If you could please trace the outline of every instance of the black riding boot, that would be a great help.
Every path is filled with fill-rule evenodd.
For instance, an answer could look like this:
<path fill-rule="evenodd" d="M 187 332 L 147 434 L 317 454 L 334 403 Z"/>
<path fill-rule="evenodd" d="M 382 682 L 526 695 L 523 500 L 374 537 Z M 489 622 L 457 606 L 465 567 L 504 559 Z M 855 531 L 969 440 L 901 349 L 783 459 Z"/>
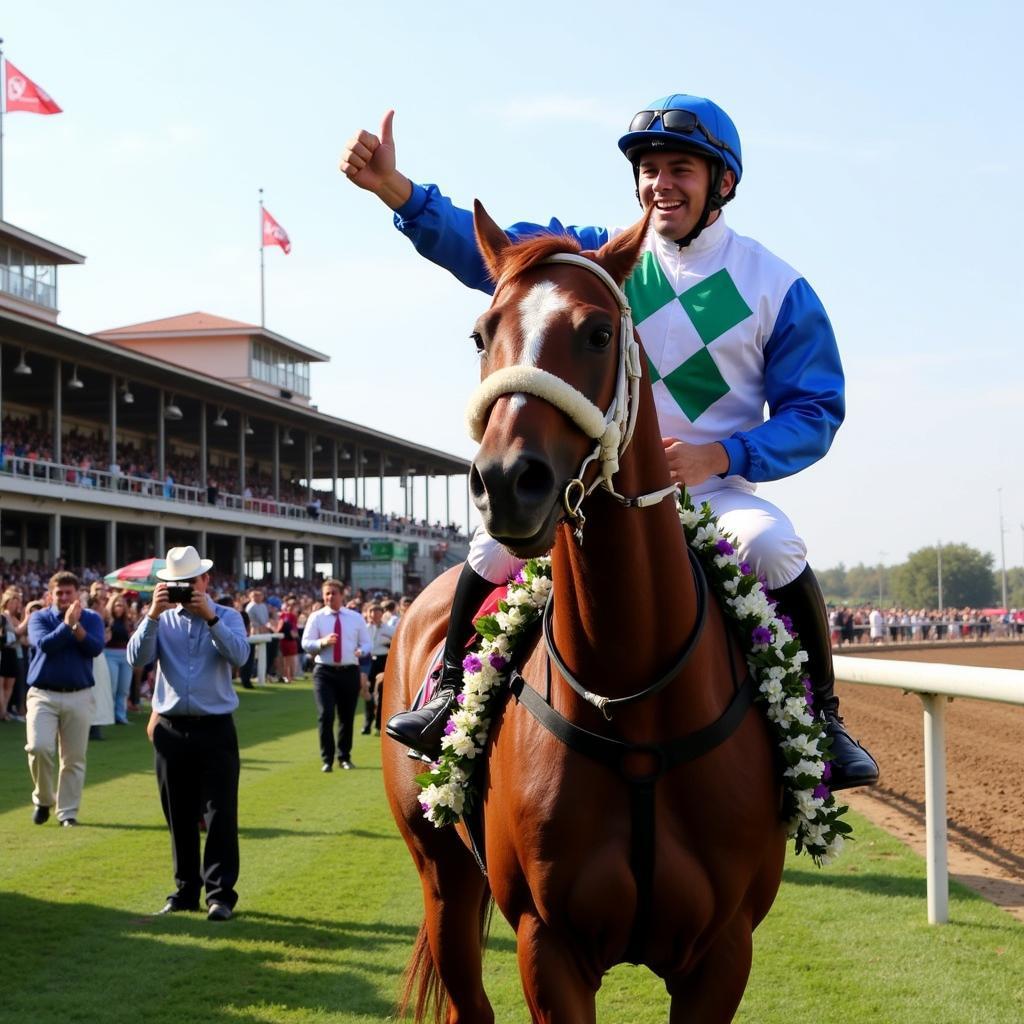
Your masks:
<path fill-rule="evenodd" d="M 771 592 L 779 603 L 779 611 L 789 616 L 803 648 L 808 655 L 807 670 L 812 685 L 814 710 L 823 717 L 826 733 L 832 741 L 831 777 L 827 784 L 833 791 L 874 784 L 879 774 L 877 763 L 861 744 L 849 735 L 838 712 L 839 701 L 834 692 L 835 677 L 832 659 L 830 630 L 825 600 L 809 564 L 794 581 Z"/>
<path fill-rule="evenodd" d="M 465 646 L 473 632 L 473 617 L 496 585 L 479 576 L 466 562 L 457 584 L 451 607 L 447 637 L 445 643 L 441 676 L 436 685 L 433 698 L 417 710 L 400 713 L 391 717 L 386 726 L 387 735 L 432 758 L 436 758 L 440 752 L 445 727 L 462 686 Z"/>

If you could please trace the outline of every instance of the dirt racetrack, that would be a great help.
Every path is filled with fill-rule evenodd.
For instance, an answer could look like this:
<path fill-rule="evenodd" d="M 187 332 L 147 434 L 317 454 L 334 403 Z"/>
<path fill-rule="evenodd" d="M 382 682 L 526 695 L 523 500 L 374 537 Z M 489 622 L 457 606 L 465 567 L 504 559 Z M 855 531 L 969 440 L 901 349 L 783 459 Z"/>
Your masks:
<path fill-rule="evenodd" d="M 949 851 L 950 874 L 1024 918 L 1024 706 L 958 699 L 948 706 L 946 719 Z M 837 689 L 848 728 L 872 752 L 880 764 L 881 776 L 876 788 L 841 794 L 852 808 L 924 852 L 924 793 L 922 703 L 918 696 L 893 689 L 839 683 Z M 912 649 L 895 647 L 843 648 L 837 654 L 1024 670 L 1024 644 L 999 643 L 986 645 L 964 644 Z"/>

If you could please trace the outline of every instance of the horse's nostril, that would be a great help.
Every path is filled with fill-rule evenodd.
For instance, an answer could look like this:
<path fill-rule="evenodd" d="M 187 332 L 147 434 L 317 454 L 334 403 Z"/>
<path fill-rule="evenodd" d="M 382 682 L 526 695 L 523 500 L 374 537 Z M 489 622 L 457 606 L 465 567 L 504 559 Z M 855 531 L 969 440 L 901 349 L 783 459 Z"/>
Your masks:
<path fill-rule="evenodd" d="M 520 499 L 533 500 L 545 499 L 549 496 L 554 486 L 554 476 L 550 467 L 546 462 L 536 459 L 526 459 L 525 466 L 517 478 L 515 485 L 516 494 Z"/>
<path fill-rule="evenodd" d="M 471 495 L 474 501 L 478 501 L 486 495 L 486 487 L 482 477 L 475 463 L 472 464 L 469 479 L 469 487 Z"/>

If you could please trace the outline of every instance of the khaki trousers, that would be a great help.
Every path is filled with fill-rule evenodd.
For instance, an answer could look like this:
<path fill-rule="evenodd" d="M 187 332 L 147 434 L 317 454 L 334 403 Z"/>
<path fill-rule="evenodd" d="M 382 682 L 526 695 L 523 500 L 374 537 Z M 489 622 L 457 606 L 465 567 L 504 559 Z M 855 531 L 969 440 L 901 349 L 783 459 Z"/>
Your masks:
<path fill-rule="evenodd" d="M 68 692 L 53 692 L 33 686 L 28 689 L 26 722 L 27 736 L 26 750 L 33 784 L 32 802 L 37 806 L 56 807 L 57 818 L 61 821 L 78 816 L 85 776 L 87 747 L 95 700 L 92 688 Z M 55 752 L 59 746 L 60 763 L 55 794 L 54 786 Z"/>

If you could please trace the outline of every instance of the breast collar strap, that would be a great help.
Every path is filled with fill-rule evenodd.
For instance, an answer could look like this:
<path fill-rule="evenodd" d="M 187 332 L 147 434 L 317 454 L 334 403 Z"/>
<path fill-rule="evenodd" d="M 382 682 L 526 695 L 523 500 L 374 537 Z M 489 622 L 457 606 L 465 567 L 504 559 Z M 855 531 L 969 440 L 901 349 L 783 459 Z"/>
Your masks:
<path fill-rule="evenodd" d="M 610 408 L 604 413 L 577 389 L 561 378 L 537 367 L 516 365 L 503 368 L 485 378 L 471 397 L 466 413 L 467 428 L 472 439 L 478 443 L 482 439 L 490 409 L 498 398 L 508 394 L 530 394 L 555 406 L 573 421 L 587 436 L 596 441 L 595 448 L 583 461 L 575 477 L 567 486 L 563 501 L 567 515 L 582 524 L 581 502 L 598 486 L 602 486 L 625 508 L 643 508 L 656 504 L 676 491 L 675 484 L 637 497 L 625 497 L 615 490 L 613 478 L 633 436 L 638 409 L 639 382 L 641 377 L 640 348 L 634 336 L 632 315 L 627 297 L 613 278 L 598 263 L 577 254 L 558 253 L 536 264 L 563 264 L 580 267 L 600 278 L 616 300 L 620 312 L 619 359 L 615 392 Z M 584 473 L 592 462 L 597 462 L 599 471 L 589 486 L 583 484 Z M 506 281 L 501 278 L 495 289 L 496 294 Z"/>

